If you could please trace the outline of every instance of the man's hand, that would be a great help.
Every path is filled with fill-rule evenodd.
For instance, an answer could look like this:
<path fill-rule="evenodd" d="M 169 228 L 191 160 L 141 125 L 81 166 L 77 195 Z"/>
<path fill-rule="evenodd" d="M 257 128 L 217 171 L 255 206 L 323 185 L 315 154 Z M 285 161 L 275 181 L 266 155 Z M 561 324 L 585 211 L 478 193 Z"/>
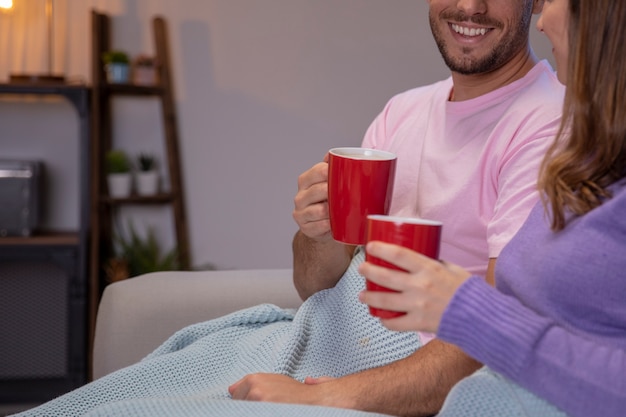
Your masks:
<path fill-rule="evenodd" d="M 332 240 L 329 217 L 328 202 L 328 154 L 326 154 L 323 161 L 315 165 L 310 169 L 299 176 L 298 181 L 298 191 L 294 199 L 294 204 L 293 217 L 303 234 L 309 238 L 320 241 L 325 241 Z"/>
<path fill-rule="evenodd" d="M 322 393 L 323 378 L 318 380 L 312 379 L 317 383 L 311 384 L 305 384 L 285 375 L 260 373 L 248 375 L 232 385 L 228 389 L 233 399 L 242 400 L 272 402 L 285 403 L 312 404 L 323 405 L 324 396 Z"/>

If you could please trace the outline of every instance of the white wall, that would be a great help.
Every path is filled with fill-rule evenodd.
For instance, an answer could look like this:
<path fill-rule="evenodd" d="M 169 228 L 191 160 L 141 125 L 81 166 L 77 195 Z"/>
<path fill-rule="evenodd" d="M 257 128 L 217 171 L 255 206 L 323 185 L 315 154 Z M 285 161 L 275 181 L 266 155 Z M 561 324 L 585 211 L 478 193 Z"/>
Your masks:
<path fill-rule="evenodd" d="M 422 0 L 114 0 L 73 0 L 61 4 L 63 13 L 71 18 L 62 34 L 59 66 L 72 80 L 89 78 L 89 13 L 92 7 L 111 14 L 113 21 L 113 46 L 135 54 L 153 52 L 150 19 L 160 13 L 168 21 L 173 59 L 188 219 L 190 227 L 193 265 L 211 263 L 222 269 L 291 267 L 291 240 L 296 228 L 291 216 L 298 175 L 321 159 L 329 147 L 358 145 L 368 125 L 392 94 L 448 76 L 432 39 L 427 18 L 427 3 Z M 7 97 L 0 99 L 0 157 L 38 157 L 47 161 L 50 187 L 46 227 L 76 228 L 78 211 L 76 151 L 77 124 L 69 104 L 36 100 L 30 103 Z M 115 143 L 129 152 L 152 151 L 162 154 L 162 129 L 156 100 L 119 98 L 115 107 Z M 124 211 L 137 223 L 154 224 L 166 247 L 173 244 L 169 211 L 160 208 Z M 551 58 L 548 43 L 533 29 L 533 43 L 540 58 Z M 4 79 L 17 66 L 0 63 L 0 77 Z"/>

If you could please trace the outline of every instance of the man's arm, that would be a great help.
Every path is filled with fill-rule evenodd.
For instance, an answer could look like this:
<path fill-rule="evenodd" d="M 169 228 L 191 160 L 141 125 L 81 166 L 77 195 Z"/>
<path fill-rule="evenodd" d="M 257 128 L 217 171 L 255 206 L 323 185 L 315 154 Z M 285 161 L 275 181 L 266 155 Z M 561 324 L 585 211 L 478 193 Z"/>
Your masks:
<path fill-rule="evenodd" d="M 317 164 L 299 176 L 298 181 L 298 190 L 294 199 L 293 217 L 299 227 L 292 244 L 293 252 L 293 278 L 295 287 L 303 301 L 316 292 L 325 289 L 333 287 L 339 280 L 348 267 L 355 248 L 354 246 L 348 246 L 333 240 L 330 227 L 328 204 L 328 154 L 323 161 Z"/>
<path fill-rule="evenodd" d="M 477 370 L 481 365 L 466 355 L 455 346 L 437 340 L 433 340 L 410 356 L 387 365 L 334 379 L 321 379 L 325 382 L 303 384 L 287 376 L 275 374 L 250 374 L 228 388 L 233 399 L 259 401 L 321 405 L 390 414 L 400 416 L 427 416 L 435 414 L 439 411 L 448 392 L 455 383 Z"/>
<path fill-rule="evenodd" d="M 348 267 L 355 249 L 355 247 L 336 242 L 332 238 L 323 240 L 315 240 L 305 235 L 302 231 L 298 231 L 294 237 L 293 242 L 293 278 L 295 287 L 298 293 L 303 300 L 320 290 L 333 287 L 339 280 Z"/>
<path fill-rule="evenodd" d="M 403 416 L 427 416 L 436 414 L 440 409 L 450 389 L 461 379 L 471 374 L 481 367 L 480 363 L 467 356 L 458 347 L 435 339 L 424 346 L 408 357 L 379 368 L 375 368 L 334 380 L 329 381 L 327 389 L 345 397 L 347 407 L 361 410 Z"/>
<path fill-rule="evenodd" d="M 488 264 L 486 275 L 486 280 L 491 286 L 495 286 L 495 267 L 497 258 L 490 258 Z"/>

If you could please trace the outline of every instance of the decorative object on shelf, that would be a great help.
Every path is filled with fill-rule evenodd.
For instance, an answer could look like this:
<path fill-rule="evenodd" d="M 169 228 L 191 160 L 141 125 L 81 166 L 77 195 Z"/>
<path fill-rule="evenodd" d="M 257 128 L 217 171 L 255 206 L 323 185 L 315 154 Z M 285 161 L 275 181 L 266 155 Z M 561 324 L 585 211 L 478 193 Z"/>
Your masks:
<path fill-rule="evenodd" d="M 104 268 L 106 276 L 108 282 L 111 283 L 123 280 L 130 276 L 128 264 L 125 259 L 115 257 L 117 258 L 110 258 Z"/>
<path fill-rule="evenodd" d="M 159 183 L 159 175 L 156 166 L 156 159 L 153 155 L 142 153 L 137 158 L 137 164 L 138 170 L 136 180 L 137 193 L 142 196 L 154 195 L 158 193 Z"/>
<path fill-rule="evenodd" d="M 13 8 L 13 4 L 12 0 L 0 0 L 0 11 L 7 11 Z"/>
<path fill-rule="evenodd" d="M 126 52 L 118 50 L 110 50 L 112 51 L 107 51 L 102 54 L 102 60 L 104 64 L 108 83 L 128 83 L 130 79 L 130 60 Z"/>
<path fill-rule="evenodd" d="M 110 259 L 106 268 L 109 281 L 124 279 L 123 275 L 126 274 L 126 277 L 133 277 L 151 272 L 180 270 L 180 266 L 178 260 L 178 254 L 175 248 L 163 254 L 161 247 L 157 239 L 153 228 L 149 227 L 146 234 L 145 238 L 139 235 L 130 221 L 127 229 L 128 237 L 124 237 L 118 234 L 115 238 L 116 248 L 116 258 Z"/>
<path fill-rule="evenodd" d="M 44 6 L 45 10 L 46 29 L 45 33 L 46 45 L 45 49 L 46 51 L 47 71 L 43 73 L 29 74 L 31 73 L 24 73 L 10 74 L 10 83 L 17 84 L 61 84 L 65 83 L 65 79 L 64 75 L 54 73 L 53 57 L 54 45 L 54 37 L 55 33 L 54 26 L 54 4 L 53 0 L 45 0 Z M 0 11 L 10 11 L 14 5 L 12 0 L 2 0 L 0 3 Z M 31 28 L 24 28 L 25 31 L 31 32 Z M 19 19 L 23 22 L 25 20 Z"/>
<path fill-rule="evenodd" d="M 138 55 L 133 62 L 133 68 L 132 75 L 133 83 L 138 85 L 151 86 L 157 84 L 157 75 L 158 63 L 155 57 L 147 56 L 149 55 Z"/>
<path fill-rule="evenodd" d="M 11 236 L 31 236 L 41 224 L 43 203 L 43 162 L 36 160 L 10 160 L 0 159 L 0 237 Z"/>
<path fill-rule="evenodd" d="M 123 198 L 128 197 L 131 193 L 132 186 L 131 163 L 126 153 L 120 150 L 111 150 L 106 155 L 107 182 L 108 186 L 109 196 L 113 198 Z"/>

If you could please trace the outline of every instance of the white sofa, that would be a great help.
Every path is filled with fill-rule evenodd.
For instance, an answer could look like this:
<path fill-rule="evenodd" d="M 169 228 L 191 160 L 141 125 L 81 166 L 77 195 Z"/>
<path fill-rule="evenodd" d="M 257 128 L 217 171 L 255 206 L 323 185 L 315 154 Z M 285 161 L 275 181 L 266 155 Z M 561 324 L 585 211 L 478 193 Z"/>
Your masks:
<path fill-rule="evenodd" d="M 219 317 L 234 311 L 262 303 L 270 303 L 287 308 L 296 308 L 302 303 L 292 283 L 292 271 L 288 269 L 273 270 L 242 270 L 187 272 L 160 272 L 148 274 L 107 285 L 99 306 L 96 323 L 92 370 L 94 379 L 138 361 L 157 347 L 176 331 L 188 325 Z"/>

